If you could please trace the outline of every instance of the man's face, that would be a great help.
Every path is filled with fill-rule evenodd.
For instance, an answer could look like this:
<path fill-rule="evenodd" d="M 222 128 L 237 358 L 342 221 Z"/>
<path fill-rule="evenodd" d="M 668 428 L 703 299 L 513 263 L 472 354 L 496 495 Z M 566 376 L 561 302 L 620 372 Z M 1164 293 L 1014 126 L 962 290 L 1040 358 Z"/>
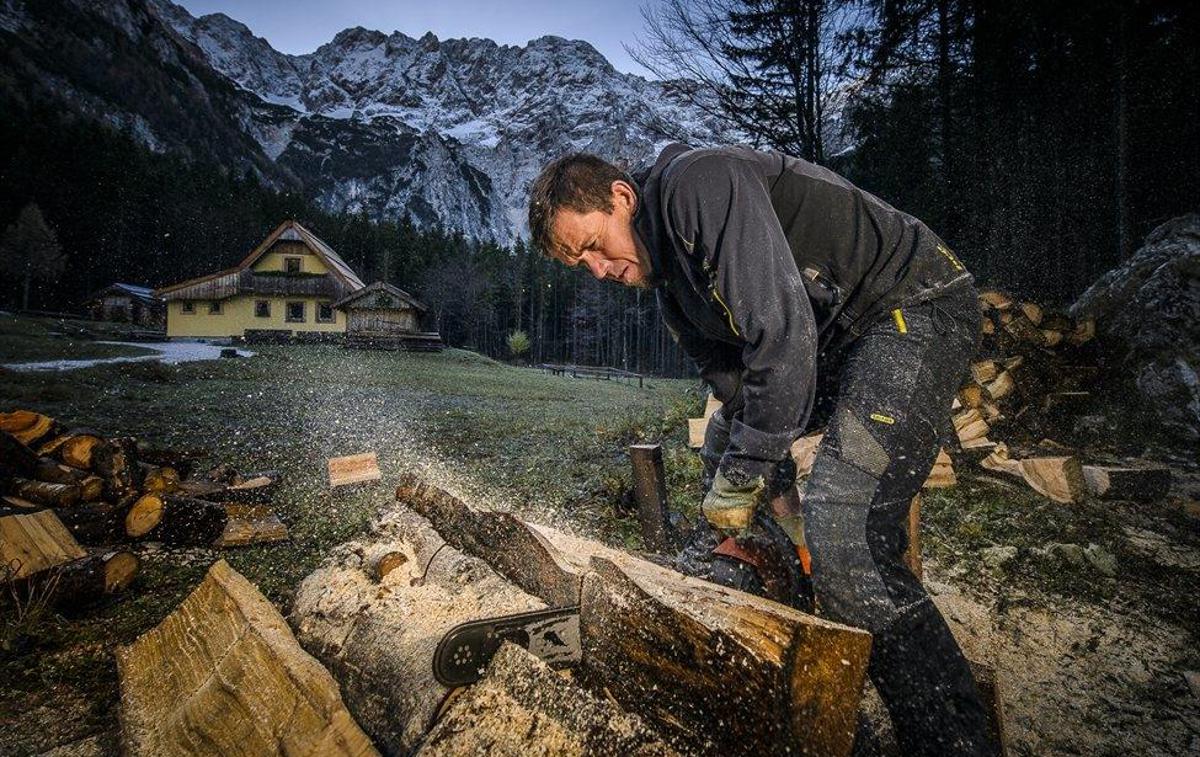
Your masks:
<path fill-rule="evenodd" d="M 649 287 L 649 264 L 634 231 L 633 220 L 637 200 L 635 190 L 623 180 L 612 183 L 612 212 L 598 210 L 582 213 L 563 208 L 555 213 L 553 224 L 553 237 L 557 244 L 554 256 L 569 266 L 584 265 L 596 279 L 617 281 L 627 286 Z"/>

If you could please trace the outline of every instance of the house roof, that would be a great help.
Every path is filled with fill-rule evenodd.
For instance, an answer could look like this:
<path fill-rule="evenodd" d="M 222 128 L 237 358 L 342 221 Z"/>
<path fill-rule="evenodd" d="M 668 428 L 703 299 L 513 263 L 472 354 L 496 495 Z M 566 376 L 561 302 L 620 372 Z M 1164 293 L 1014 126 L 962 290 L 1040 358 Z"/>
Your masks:
<path fill-rule="evenodd" d="M 278 226 L 236 266 L 166 286 L 155 291 L 156 295 L 169 299 L 185 299 L 191 297 L 199 299 L 217 299 L 230 296 L 237 291 L 225 291 L 231 284 L 235 285 L 241 272 L 246 271 L 279 241 L 295 241 L 303 244 L 324 263 L 343 290 L 355 291 L 364 287 L 364 283 L 347 263 L 325 242 L 294 220 L 288 220 Z M 199 285 L 207 285 L 195 293 L 188 291 Z"/>
<path fill-rule="evenodd" d="M 423 312 L 427 310 L 426 306 L 410 294 L 388 283 L 382 281 L 378 281 L 354 292 L 334 303 L 333 307 L 343 309 L 347 306 L 371 294 L 379 292 L 384 292 L 393 296 L 414 308 Z"/>

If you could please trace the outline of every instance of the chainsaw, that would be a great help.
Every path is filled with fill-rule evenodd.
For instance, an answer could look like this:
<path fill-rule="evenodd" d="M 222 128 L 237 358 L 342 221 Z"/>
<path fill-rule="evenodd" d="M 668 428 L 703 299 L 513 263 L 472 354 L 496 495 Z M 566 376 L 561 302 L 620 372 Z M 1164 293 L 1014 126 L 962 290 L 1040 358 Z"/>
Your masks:
<path fill-rule="evenodd" d="M 504 642 L 514 643 L 556 668 L 577 664 L 582 658 L 580 635 L 579 606 L 560 607 L 465 622 L 450 629 L 436 647 L 433 662 L 433 672 L 436 679 L 445 686 L 456 687 L 476 682 L 483 676 L 489 663 Z"/>

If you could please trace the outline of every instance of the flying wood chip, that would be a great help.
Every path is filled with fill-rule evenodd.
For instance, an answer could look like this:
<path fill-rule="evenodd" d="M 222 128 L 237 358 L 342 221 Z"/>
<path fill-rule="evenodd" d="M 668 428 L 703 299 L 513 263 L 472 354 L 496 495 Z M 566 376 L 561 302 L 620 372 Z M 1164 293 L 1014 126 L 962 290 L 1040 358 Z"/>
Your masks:
<path fill-rule="evenodd" d="M 353 455 L 328 459 L 328 468 L 330 487 L 335 488 L 342 486 L 381 480 L 382 474 L 379 468 L 376 452 Z"/>

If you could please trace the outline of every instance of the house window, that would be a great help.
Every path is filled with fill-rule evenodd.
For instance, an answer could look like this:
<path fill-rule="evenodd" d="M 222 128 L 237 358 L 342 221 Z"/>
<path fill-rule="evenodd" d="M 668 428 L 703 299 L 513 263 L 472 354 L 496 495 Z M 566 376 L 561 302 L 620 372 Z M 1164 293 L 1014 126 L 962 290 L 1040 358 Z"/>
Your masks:
<path fill-rule="evenodd" d="M 305 322 L 305 302 L 288 302 L 286 305 L 286 322 Z"/>
<path fill-rule="evenodd" d="M 302 260 L 298 257 L 287 257 L 285 260 L 285 269 L 288 274 L 300 273 L 302 269 Z"/>
<path fill-rule="evenodd" d="M 324 323 L 332 323 L 335 319 L 333 307 L 331 303 L 319 303 L 318 305 L 316 321 Z"/>
<path fill-rule="evenodd" d="M 210 314 L 220 314 L 222 311 L 222 303 L 219 301 L 213 301 L 209 303 L 208 312 Z"/>
<path fill-rule="evenodd" d="M 187 314 L 191 314 L 195 313 L 195 303 L 191 301 L 184 301 L 181 308 L 181 312 Z"/>
<path fill-rule="evenodd" d="M 271 314 L 270 311 L 270 302 L 267 300 L 256 300 L 255 305 L 255 316 L 259 318 L 269 318 Z"/>

